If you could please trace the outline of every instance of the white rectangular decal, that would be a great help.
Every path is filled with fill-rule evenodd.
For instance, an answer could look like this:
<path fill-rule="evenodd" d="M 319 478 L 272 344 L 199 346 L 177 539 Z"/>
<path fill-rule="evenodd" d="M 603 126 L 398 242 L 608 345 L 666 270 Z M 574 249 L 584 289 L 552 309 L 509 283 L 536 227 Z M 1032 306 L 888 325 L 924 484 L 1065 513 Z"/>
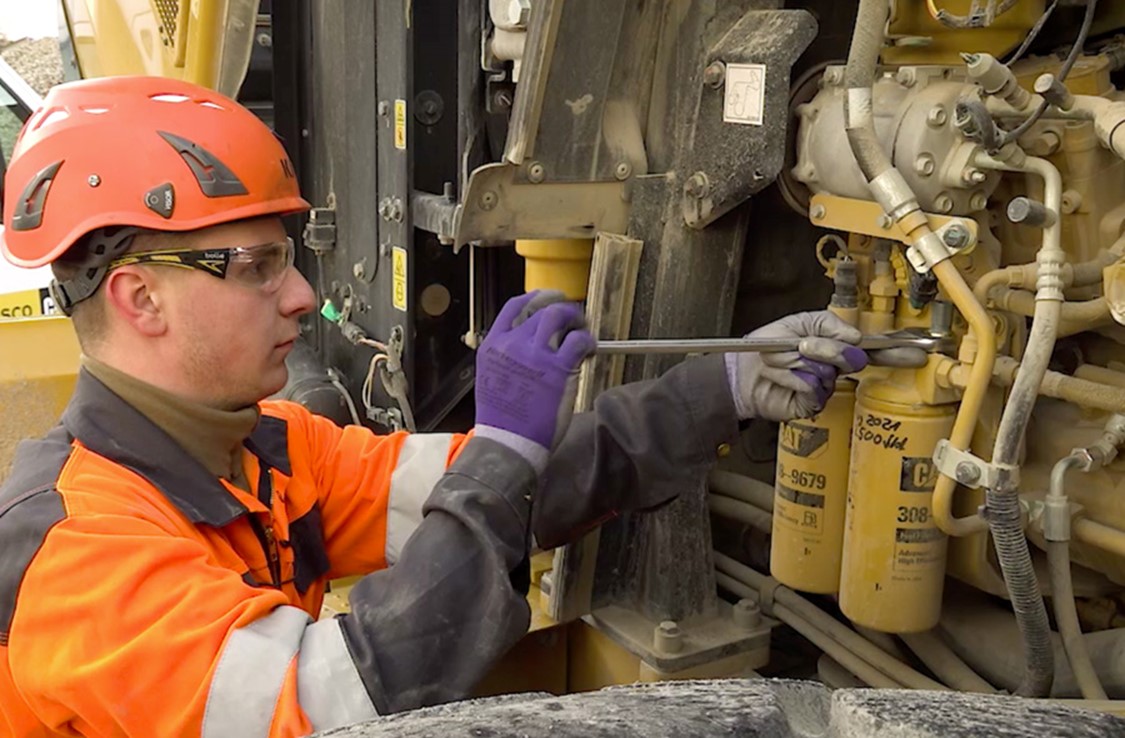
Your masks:
<path fill-rule="evenodd" d="M 759 126 L 763 124 L 766 66 L 761 64 L 730 64 L 726 66 L 723 122 Z"/>

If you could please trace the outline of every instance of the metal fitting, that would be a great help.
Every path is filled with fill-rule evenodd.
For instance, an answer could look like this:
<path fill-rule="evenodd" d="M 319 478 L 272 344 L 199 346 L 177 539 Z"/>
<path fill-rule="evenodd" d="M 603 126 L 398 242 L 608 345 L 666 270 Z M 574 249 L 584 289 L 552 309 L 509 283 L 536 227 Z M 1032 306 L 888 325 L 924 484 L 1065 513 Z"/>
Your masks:
<path fill-rule="evenodd" d="M 933 231 L 929 231 L 908 248 L 906 253 L 907 259 L 915 270 L 920 273 L 929 272 L 933 266 L 951 257 L 953 253 L 940 236 Z"/>
<path fill-rule="evenodd" d="M 1034 90 L 1050 104 L 1064 111 L 1072 109 L 1075 103 L 1075 98 L 1061 81 L 1051 74 L 1043 74 L 1038 77 L 1034 84 Z"/>
<path fill-rule="evenodd" d="M 955 480 L 959 483 L 974 489 L 981 487 L 1005 491 L 1014 489 L 1018 486 L 1019 470 L 1017 466 L 990 463 L 978 458 L 970 452 L 956 448 L 945 438 L 938 442 L 933 455 L 935 466 L 941 474 Z M 975 475 L 968 471 L 970 466 L 976 471 Z"/>
<path fill-rule="evenodd" d="M 900 84 L 906 87 L 911 87 L 915 85 L 917 80 L 916 70 L 913 68 L 906 67 L 898 69 L 894 79 Z"/>
<path fill-rule="evenodd" d="M 617 164 L 615 168 L 615 177 L 619 180 L 626 180 L 632 175 L 632 167 L 630 163 L 626 161 L 622 161 Z"/>
<path fill-rule="evenodd" d="M 757 627 L 761 624 L 762 618 L 762 613 L 760 605 L 756 601 L 749 599 L 740 599 L 733 607 L 733 621 L 740 627 L 747 629 L 752 629 Z"/>
<path fill-rule="evenodd" d="M 944 107 L 940 105 L 937 105 L 930 110 L 927 115 L 927 123 L 930 127 L 939 128 L 945 125 L 948 119 L 948 114 Z"/>
<path fill-rule="evenodd" d="M 668 620 L 662 622 L 654 629 L 653 642 L 654 648 L 665 653 L 679 653 L 683 648 L 683 636 L 682 631 L 675 621 Z"/>
<path fill-rule="evenodd" d="M 810 217 L 814 220 L 822 220 L 827 214 L 825 206 L 821 204 L 816 204 L 810 210 Z"/>
<path fill-rule="evenodd" d="M 722 86 L 725 80 L 726 72 L 726 65 L 721 61 L 714 61 L 705 68 L 703 75 L 703 82 L 714 89 Z"/>
<path fill-rule="evenodd" d="M 936 168 L 936 164 L 933 156 L 928 153 L 922 153 L 915 159 L 914 168 L 915 172 L 922 176 L 929 176 L 933 174 Z"/>
<path fill-rule="evenodd" d="M 1023 196 L 1012 199 L 1007 208 L 1007 217 L 1013 223 L 1039 228 L 1046 228 L 1054 225 L 1057 220 L 1054 212 L 1044 204 Z"/>
<path fill-rule="evenodd" d="M 545 168 L 540 162 L 532 162 L 528 167 L 527 172 L 528 180 L 532 183 L 540 183 L 544 181 L 545 177 Z"/>
<path fill-rule="evenodd" d="M 1065 542 L 1071 539 L 1071 507 L 1066 498 L 1049 495 L 1044 501 L 1041 514 L 1041 524 L 1044 537 L 1047 541 L 1058 542 Z"/>
<path fill-rule="evenodd" d="M 1000 97 L 1015 107 L 1023 108 L 1030 102 L 1031 96 L 1019 86 L 1018 81 L 1010 69 L 991 55 L 985 53 L 961 54 L 966 64 L 969 79 L 978 85 L 986 94 Z"/>
<path fill-rule="evenodd" d="M 980 469 L 976 466 L 968 462 L 961 462 L 956 466 L 955 473 L 955 478 L 958 483 L 970 486 L 976 485 L 979 481 L 982 475 Z"/>
<path fill-rule="evenodd" d="M 823 77 L 824 84 L 828 86 L 838 86 L 843 82 L 844 76 L 843 69 L 840 67 L 831 67 L 826 70 Z"/>
<path fill-rule="evenodd" d="M 706 197 L 710 190 L 710 184 L 707 175 L 703 172 L 699 171 L 690 176 L 685 182 L 683 189 L 684 194 L 690 197 L 700 199 Z"/>

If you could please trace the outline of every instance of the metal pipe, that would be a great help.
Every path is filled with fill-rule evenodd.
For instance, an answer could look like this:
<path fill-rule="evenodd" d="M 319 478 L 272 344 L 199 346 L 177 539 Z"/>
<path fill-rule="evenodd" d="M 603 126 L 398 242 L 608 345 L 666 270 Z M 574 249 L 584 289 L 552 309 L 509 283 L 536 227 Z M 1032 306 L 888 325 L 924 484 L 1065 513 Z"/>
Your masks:
<path fill-rule="evenodd" d="M 759 591 L 769 587 L 774 587 L 773 599 L 775 612 L 778 605 L 785 607 L 847 649 L 878 669 L 888 677 L 910 688 L 944 690 L 949 689 L 894 658 L 792 590 L 779 584 L 770 578 L 715 550 L 714 554 L 717 570 Z"/>
<path fill-rule="evenodd" d="M 1082 633 L 1076 609 L 1069 552 L 1070 526 L 1069 504 L 1065 492 L 1065 475 L 1069 470 L 1083 466 L 1090 458 L 1086 452 L 1076 451 L 1056 463 L 1051 473 L 1044 522 L 1052 601 L 1059 633 L 1062 639 L 1065 652 L 1082 694 L 1085 699 L 1108 699 L 1107 695 L 1092 664 Z"/>
<path fill-rule="evenodd" d="M 1021 696 L 1039 697 L 1049 694 L 1054 675 L 1053 653 L 1048 618 L 1022 527 L 1018 491 L 1013 482 L 988 488 L 986 495 L 987 517 L 997 554 L 1023 639 L 1026 658 L 1025 674 L 1017 693 Z M 1043 243 L 1036 257 L 1039 266 L 1035 312 L 1026 350 L 1002 415 L 990 463 L 1001 468 L 1018 468 L 1019 450 L 1055 344 L 1064 296 L 1060 272 L 1066 256 L 1061 247 L 1061 220 L 1057 217 L 1043 230 Z M 1006 162 L 981 153 L 974 157 L 975 164 L 984 168 L 1033 173 L 1044 179 L 1044 203 L 1057 216 L 1061 211 L 1062 182 L 1058 170 L 1045 159 L 1020 156 Z"/>
<path fill-rule="evenodd" d="M 1090 300 L 1062 303 L 1060 310 L 1060 320 L 1070 322 L 1087 324 L 1088 329 L 1104 322 L 1112 321 L 1109 304 L 1104 296 Z M 1006 288 L 994 288 L 991 294 L 992 300 L 998 309 L 1029 317 L 1034 315 L 1036 299 L 1034 294 L 1022 290 Z"/>
<path fill-rule="evenodd" d="M 962 660 L 953 651 L 933 630 L 924 632 L 904 634 L 899 636 L 920 661 L 941 680 L 955 690 L 980 693 L 996 693 L 997 689 L 974 671 Z"/>
<path fill-rule="evenodd" d="M 1125 556 L 1125 532 L 1085 518 L 1078 518 L 1072 522 L 1072 534 L 1074 539 L 1080 542 L 1119 556 Z"/>
<path fill-rule="evenodd" d="M 1084 408 L 1117 413 L 1125 412 L 1125 387 L 1107 380 L 1092 380 L 1084 377 L 1072 376 L 1048 370 L 1037 393 L 1041 396 L 1064 400 Z M 1011 387 L 1020 369 L 1020 363 L 1009 357 L 1000 357 L 993 378 L 994 383 L 1001 387 Z M 964 388 L 969 384 L 968 371 L 962 364 L 949 371 L 949 381 L 952 386 Z M 1079 369 L 1082 374 L 1090 374 L 1090 369 L 1101 369 L 1097 367 L 1087 367 Z"/>
<path fill-rule="evenodd" d="M 850 672 L 869 686 L 879 688 L 900 689 L 904 686 L 890 678 L 804 619 L 783 604 L 775 603 L 773 607 L 773 615 L 791 627 Z M 745 583 L 720 571 L 715 574 L 718 585 L 740 597 L 754 599 L 759 593 Z"/>
<path fill-rule="evenodd" d="M 772 514 L 751 504 L 717 494 L 708 494 L 708 505 L 711 512 L 738 522 L 744 523 L 760 531 L 767 533 L 772 532 Z"/>
<path fill-rule="evenodd" d="M 595 351 L 599 354 L 676 354 L 746 352 L 763 353 L 778 353 L 799 351 L 803 338 L 770 338 L 747 337 L 743 338 L 721 338 L 681 339 L 677 338 L 651 339 L 599 340 Z M 932 352 L 943 350 L 951 345 L 947 338 L 909 330 L 884 334 L 864 335 L 856 346 L 865 350 L 876 350 L 913 347 Z"/>
<path fill-rule="evenodd" d="M 760 509 L 772 512 L 774 504 L 774 489 L 772 485 L 744 475 L 722 470 L 713 470 L 708 477 L 709 484 L 713 492 L 748 503 Z"/>

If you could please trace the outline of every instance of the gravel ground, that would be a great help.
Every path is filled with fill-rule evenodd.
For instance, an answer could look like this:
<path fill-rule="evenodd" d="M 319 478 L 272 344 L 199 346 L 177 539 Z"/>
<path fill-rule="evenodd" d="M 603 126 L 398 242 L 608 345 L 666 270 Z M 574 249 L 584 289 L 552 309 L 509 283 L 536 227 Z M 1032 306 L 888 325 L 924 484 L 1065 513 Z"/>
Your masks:
<path fill-rule="evenodd" d="M 0 46 L 0 56 L 11 66 L 41 95 L 46 95 L 49 88 L 63 81 L 63 67 L 57 39 L 53 38 L 32 40 L 23 40 Z"/>

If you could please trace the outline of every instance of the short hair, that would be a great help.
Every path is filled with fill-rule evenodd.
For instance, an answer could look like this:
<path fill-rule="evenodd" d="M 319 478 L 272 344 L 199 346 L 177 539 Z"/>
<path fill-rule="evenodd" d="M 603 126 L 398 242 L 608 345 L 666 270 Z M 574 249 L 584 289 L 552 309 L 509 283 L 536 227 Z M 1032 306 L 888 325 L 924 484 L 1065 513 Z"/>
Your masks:
<path fill-rule="evenodd" d="M 82 350 L 90 355 L 105 338 L 109 327 L 108 311 L 101 284 L 92 295 L 73 306 L 71 316 L 75 332 Z M 60 283 L 77 277 L 83 269 L 89 268 L 91 240 L 94 232 L 83 236 L 58 259 L 51 264 L 54 277 Z M 189 247 L 191 233 L 141 230 L 132 239 L 124 253 Z"/>

